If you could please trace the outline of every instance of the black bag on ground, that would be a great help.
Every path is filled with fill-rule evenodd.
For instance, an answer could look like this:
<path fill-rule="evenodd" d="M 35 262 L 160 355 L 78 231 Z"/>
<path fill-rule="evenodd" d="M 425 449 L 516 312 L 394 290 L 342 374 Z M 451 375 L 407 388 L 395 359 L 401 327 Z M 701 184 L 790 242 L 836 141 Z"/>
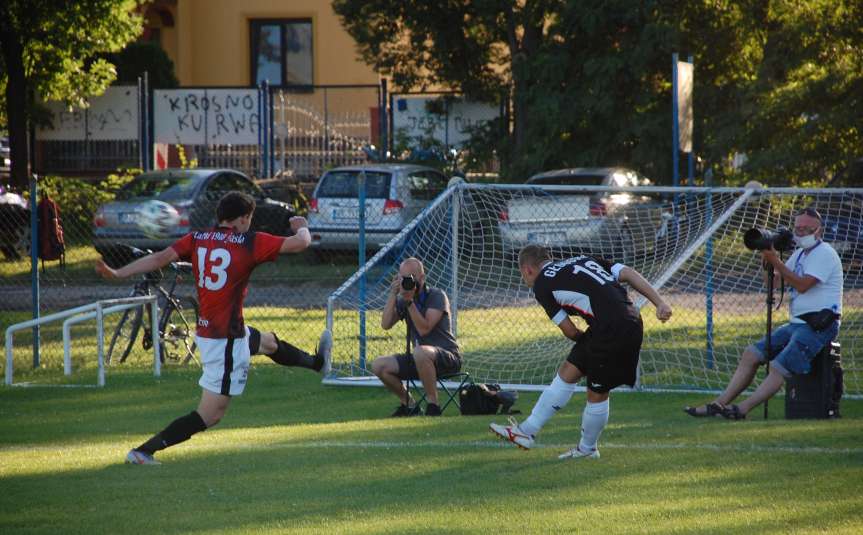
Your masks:
<path fill-rule="evenodd" d="M 518 393 L 514 391 L 502 391 L 499 385 L 478 383 L 465 386 L 459 393 L 459 403 L 461 414 L 468 415 L 497 414 L 499 410 L 501 414 L 513 414 L 519 412 L 510 410 L 518 397 Z"/>

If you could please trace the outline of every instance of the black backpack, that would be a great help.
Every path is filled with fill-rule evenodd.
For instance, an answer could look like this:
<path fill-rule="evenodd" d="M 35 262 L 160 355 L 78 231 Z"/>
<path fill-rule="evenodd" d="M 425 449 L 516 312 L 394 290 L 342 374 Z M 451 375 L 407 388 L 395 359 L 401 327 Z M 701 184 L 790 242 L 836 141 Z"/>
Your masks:
<path fill-rule="evenodd" d="M 514 391 L 502 391 L 499 385 L 477 383 L 464 386 L 459 393 L 459 403 L 461 414 L 466 415 L 478 415 L 497 414 L 499 410 L 501 414 L 515 414 L 521 411 L 511 411 L 512 406 L 518 398 L 518 393 Z"/>

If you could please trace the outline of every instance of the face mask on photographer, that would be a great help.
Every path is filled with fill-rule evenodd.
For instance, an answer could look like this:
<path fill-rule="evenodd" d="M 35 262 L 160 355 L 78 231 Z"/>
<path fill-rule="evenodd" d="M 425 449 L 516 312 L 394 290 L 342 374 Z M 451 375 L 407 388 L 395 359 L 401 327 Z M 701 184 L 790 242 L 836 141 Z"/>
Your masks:
<path fill-rule="evenodd" d="M 799 235 L 798 232 L 799 229 L 795 228 L 794 241 L 796 246 L 803 249 L 808 249 L 816 245 L 818 241 L 816 235 L 817 229 L 816 231 L 812 231 L 805 235 Z M 805 230 L 811 230 L 810 228 Z"/>

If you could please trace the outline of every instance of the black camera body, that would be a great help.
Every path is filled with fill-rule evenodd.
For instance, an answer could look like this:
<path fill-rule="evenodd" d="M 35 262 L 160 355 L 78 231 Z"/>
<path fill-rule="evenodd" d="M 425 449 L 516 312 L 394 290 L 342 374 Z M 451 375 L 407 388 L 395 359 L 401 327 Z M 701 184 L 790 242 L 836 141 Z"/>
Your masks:
<path fill-rule="evenodd" d="M 414 275 L 408 275 L 401 278 L 401 286 L 403 290 L 408 291 L 415 289 L 417 285 L 417 283 L 413 276 Z"/>
<path fill-rule="evenodd" d="M 772 248 L 779 252 L 785 252 L 794 250 L 794 235 L 788 228 L 780 227 L 774 233 L 765 229 L 752 228 L 745 232 L 744 237 L 744 245 L 750 250 L 768 250 Z"/>

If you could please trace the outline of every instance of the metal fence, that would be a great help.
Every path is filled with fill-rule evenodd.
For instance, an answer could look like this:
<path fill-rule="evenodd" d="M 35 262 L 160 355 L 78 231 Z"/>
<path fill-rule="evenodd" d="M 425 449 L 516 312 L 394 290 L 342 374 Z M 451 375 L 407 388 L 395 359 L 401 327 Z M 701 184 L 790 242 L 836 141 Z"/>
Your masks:
<path fill-rule="evenodd" d="M 363 149 L 380 143 L 382 114 L 380 86 L 319 86 L 310 92 L 302 93 L 278 89 L 272 92 L 272 112 L 273 138 L 272 155 L 275 173 L 286 173 L 301 179 L 313 179 L 320 176 L 327 169 L 338 166 L 366 163 L 369 159 Z"/>
<path fill-rule="evenodd" d="M 458 167 L 459 161 L 451 161 L 446 148 L 463 144 L 476 126 L 501 112 L 496 106 L 463 102 L 453 93 L 387 94 L 387 85 L 321 85 L 298 88 L 242 87 L 195 87 L 149 90 L 144 79 L 137 86 L 112 86 L 105 95 L 90 99 L 90 108 L 71 110 L 61 103 L 47 103 L 53 116 L 53 125 L 37 128 L 36 173 L 45 174 L 99 175 L 121 168 L 141 167 L 146 171 L 162 165 L 174 167 L 182 163 L 176 155 L 182 149 L 187 165 L 194 161 L 199 167 L 234 168 L 254 177 L 290 176 L 300 180 L 315 180 L 327 169 L 401 157 L 442 167 Z M 480 163 L 471 160 L 472 171 L 497 172 L 497 161 Z M 159 153 L 167 145 L 174 150 Z"/>

